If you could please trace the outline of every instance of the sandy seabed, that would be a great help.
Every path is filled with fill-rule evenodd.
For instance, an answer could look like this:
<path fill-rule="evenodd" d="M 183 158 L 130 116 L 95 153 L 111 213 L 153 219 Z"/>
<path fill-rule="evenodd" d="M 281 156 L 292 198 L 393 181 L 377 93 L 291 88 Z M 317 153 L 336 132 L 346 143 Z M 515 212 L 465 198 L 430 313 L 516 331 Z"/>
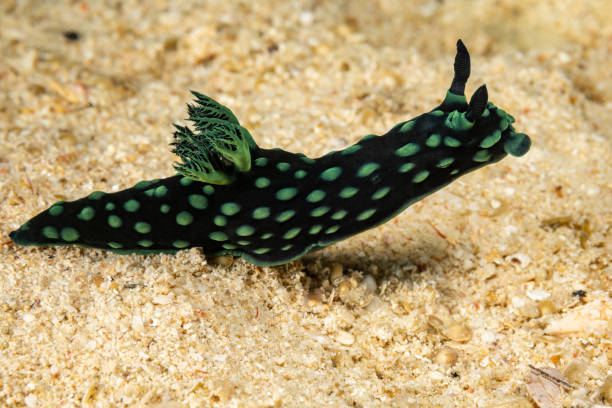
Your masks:
<path fill-rule="evenodd" d="M 351 407 L 583 407 L 612 405 L 612 75 L 612 29 L 606 1 L 430 1 L 207 1 L 43 2 L 7 0 L 0 5 L 0 249 L 0 406 L 196 407 L 205 406 L 266 407 L 346 406 Z M 279 268 L 255 267 L 239 259 L 206 257 L 199 249 L 184 250 L 175 255 L 121 256 L 91 248 L 21 248 L 8 240 L 8 233 L 56 201 L 77 199 L 94 190 L 118 191 L 140 180 L 171 175 L 173 158 L 168 149 L 173 122 L 184 123 L 190 89 L 201 91 L 229 106 L 262 147 L 279 147 L 314 157 L 348 146 L 370 132 L 378 134 L 439 104 L 449 86 L 456 39 L 463 38 L 473 56 L 468 95 L 486 81 L 491 101 L 516 117 L 515 128 L 531 136 L 534 145 L 526 157 L 506 159 L 467 176 L 411 207 L 386 224 Z"/>

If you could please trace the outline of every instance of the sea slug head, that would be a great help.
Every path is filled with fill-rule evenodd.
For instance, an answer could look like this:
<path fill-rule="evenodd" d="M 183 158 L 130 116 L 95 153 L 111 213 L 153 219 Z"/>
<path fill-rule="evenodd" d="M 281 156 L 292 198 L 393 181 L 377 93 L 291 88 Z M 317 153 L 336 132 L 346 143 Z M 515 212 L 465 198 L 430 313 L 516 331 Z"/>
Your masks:
<path fill-rule="evenodd" d="M 527 135 L 516 132 L 512 124 L 515 120 L 512 116 L 488 101 L 487 87 L 483 85 L 476 90 L 468 103 L 464 92 L 466 83 L 470 73 L 470 58 L 468 52 L 460 39 L 457 44 L 457 54 L 455 58 L 454 68 L 455 74 L 451 85 L 442 104 L 430 112 L 421 117 L 421 131 L 437 134 L 439 139 L 448 147 L 462 148 L 462 156 L 470 156 L 474 162 L 485 164 L 495 162 L 509 154 L 516 156 L 521 156 L 528 152 L 531 145 L 531 140 Z"/>

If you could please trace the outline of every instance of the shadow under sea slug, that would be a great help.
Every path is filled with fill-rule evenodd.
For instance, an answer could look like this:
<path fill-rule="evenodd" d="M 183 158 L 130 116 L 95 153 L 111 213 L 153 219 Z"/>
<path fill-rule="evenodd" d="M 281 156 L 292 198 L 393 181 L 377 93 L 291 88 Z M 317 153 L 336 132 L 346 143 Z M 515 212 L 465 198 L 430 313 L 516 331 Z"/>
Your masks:
<path fill-rule="evenodd" d="M 485 85 L 477 89 L 468 103 L 464 94 L 465 85 L 470 73 L 470 57 L 463 43 L 459 39 L 454 65 L 454 79 L 442 103 L 431 111 L 395 126 L 383 136 L 369 135 L 344 150 L 331 152 L 316 159 L 278 149 L 261 149 L 230 110 L 207 96 L 194 92 L 195 103 L 187 107 L 193 128 L 177 126 L 172 145 L 181 162 L 174 165 L 178 174 L 168 178 L 142 181 L 128 189 L 111 194 L 97 191 L 77 201 L 56 203 L 9 235 L 19 245 L 74 245 L 99 248 L 120 253 L 142 253 L 171 252 L 190 247 L 202 247 L 207 254 L 232 254 L 258 265 L 282 264 L 383 223 L 395 216 L 409 206 L 468 172 L 500 160 L 508 154 L 520 157 L 529 150 L 531 142 L 527 135 L 515 132 L 513 117 L 489 102 Z"/>

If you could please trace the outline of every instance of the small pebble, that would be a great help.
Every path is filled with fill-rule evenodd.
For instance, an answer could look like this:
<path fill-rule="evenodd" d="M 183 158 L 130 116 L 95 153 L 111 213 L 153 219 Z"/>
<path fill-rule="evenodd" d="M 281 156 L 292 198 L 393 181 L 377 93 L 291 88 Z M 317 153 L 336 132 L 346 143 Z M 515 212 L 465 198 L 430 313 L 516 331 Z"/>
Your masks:
<path fill-rule="evenodd" d="M 535 301 L 539 301 L 547 299 L 550 295 L 549 293 L 543 290 L 527 290 L 526 295 L 531 299 Z"/>
<path fill-rule="evenodd" d="M 450 347 L 442 347 L 438 352 L 435 357 L 435 362 L 439 364 L 449 366 L 453 366 L 457 362 L 458 358 L 458 352 L 454 349 Z"/>
<path fill-rule="evenodd" d="M 354 285 L 354 281 L 350 279 L 348 279 L 343 281 L 338 285 L 337 292 L 340 299 L 344 301 L 344 298 L 346 298 L 350 292 L 356 285 Z"/>
<path fill-rule="evenodd" d="M 516 262 L 523 268 L 527 267 L 530 263 L 531 261 L 528 255 L 527 255 L 523 253 L 517 253 L 515 254 L 510 256 L 510 260 L 514 262 Z"/>
<path fill-rule="evenodd" d="M 376 293 L 377 289 L 377 285 L 376 281 L 372 275 L 366 275 L 363 282 L 370 293 Z"/>
<path fill-rule="evenodd" d="M 531 301 L 527 302 L 525 302 L 523 306 L 519 308 L 519 311 L 522 316 L 529 318 L 537 318 L 541 316 L 540 310 L 535 302 Z"/>
<path fill-rule="evenodd" d="M 27 407 L 36 407 L 37 405 L 37 399 L 36 395 L 32 394 L 28 394 L 24 399 L 24 402 Z"/>
<path fill-rule="evenodd" d="M 588 366 L 588 362 L 586 360 L 578 358 L 571 361 L 563 371 L 563 375 L 567 378 L 570 383 L 581 383 L 584 378 L 585 372 Z"/>
<path fill-rule="evenodd" d="M 465 326 L 461 324 L 453 324 L 444 331 L 444 335 L 452 340 L 460 342 L 465 342 L 471 339 L 472 335 L 472 332 L 470 328 Z"/>
<path fill-rule="evenodd" d="M 333 283 L 337 281 L 342 278 L 343 274 L 343 268 L 342 264 L 338 263 L 333 263 L 331 267 L 330 280 Z"/>
<path fill-rule="evenodd" d="M 558 310 L 557 306 L 551 301 L 549 300 L 542 300 L 538 305 L 541 315 L 555 314 Z"/>
<path fill-rule="evenodd" d="M 215 390 L 213 395 L 216 395 L 221 403 L 226 403 L 230 401 L 234 392 L 235 387 L 233 383 L 227 380 L 219 380 L 215 382 Z"/>
<path fill-rule="evenodd" d="M 354 344 L 355 340 L 354 336 L 348 332 L 346 331 L 340 330 L 336 336 L 336 340 L 341 344 L 347 346 Z"/>
<path fill-rule="evenodd" d="M 443 324 L 444 325 L 442 320 L 436 316 L 432 315 L 429 315 L 427 321 L 427 325 L 432 328 L 435 332 L 441 332 L 443 328 Z"/>
<path fill-rule="evenodd" d="M 70 30 L 62 32 L 65 39 L 71 42 L 75 42 L 79 40 L 80 39 L 80 35 L 79 32 L 71 30 Z"/>
<path fill-rule="evenodd" d="M 532 300 L 528 298 L 524 297 L 519 297 L 517 296 L 512 299 L 512 303 L 518 315 L 527 318 L 536 318 L 540 317 L 540 311 L 537 304 Z"/>
<path fill-rule="evenodd" d="M 24 322 L 29 323 L 33 322 L 35 320 L 35 316 L 29 313 L 25 313 L 27 314 L 24 314 L 22 318 L 23 318 Z"/>
<path fill-rule="evenodd" d="M 603 300 L 597 300 L 575 308 L 563 314 L 556 319 L 551 321 L 545 330 L 548 334 L 557 335 L 566 335 L 570 333 L 580 333 L 583 335 L 590 335 L 594 333 L 605 333 L 609 328 L 609 323 L 612 319 L 612 310 L 607 302 Z"/>
<path fill-rule="evenodd" d="M 599 392 L 603 400 L 608 403 L 612 403 L 612 375 L 608 375 L 599 389 Z"/>
<path fill-rule="evenodd" d="M 172 301 L 172 295 L 155 295 L 152 300 L 153 304 L 157 304 L 162 305 L 170 304 Z"/>

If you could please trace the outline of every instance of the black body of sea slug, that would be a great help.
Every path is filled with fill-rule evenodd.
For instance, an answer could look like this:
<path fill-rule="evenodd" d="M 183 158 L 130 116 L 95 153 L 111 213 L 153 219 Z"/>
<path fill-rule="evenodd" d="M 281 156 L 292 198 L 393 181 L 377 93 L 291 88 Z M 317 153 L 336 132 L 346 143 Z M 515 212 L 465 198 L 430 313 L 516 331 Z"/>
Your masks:
<path fill-rule="evenodd" d="M 196 104 L 187 106 L 194 129 L 177 126 L 172 145 L 182 162 L 175 165 L 178 175 L 164 179 L 143 181 L 128 189 L 111 194 L 96 192 L 76 201 L 56 203 L 10 234 L 11 240 L 22 245 L 77 245 L 127 253 L 171 252 L 196 246 L 211 254 L 232 254 L 258 265 L 275 265 L 284 263 L 385 222 L 415 202 L 443 187 L 462 175 L 481 167 L 499 161 L 507 155 L 521 156 L 528 151 L 531 143 L 527 135 L 515 132 L 513 117 L 489 102 L 485 85 L 478 88 L 468 104 L 463 91 L 470 72 L 470 57 L 462 42 L 458 40 L 454 68 L 454 78 L 443 102 L 433 110 L 395 126 L 383 136 L 369 135 L 344 150 L 331 152 L 316 159 L 278 149 L 260 149 L 230 110 L 204 95 L 194 92 Z"/>

